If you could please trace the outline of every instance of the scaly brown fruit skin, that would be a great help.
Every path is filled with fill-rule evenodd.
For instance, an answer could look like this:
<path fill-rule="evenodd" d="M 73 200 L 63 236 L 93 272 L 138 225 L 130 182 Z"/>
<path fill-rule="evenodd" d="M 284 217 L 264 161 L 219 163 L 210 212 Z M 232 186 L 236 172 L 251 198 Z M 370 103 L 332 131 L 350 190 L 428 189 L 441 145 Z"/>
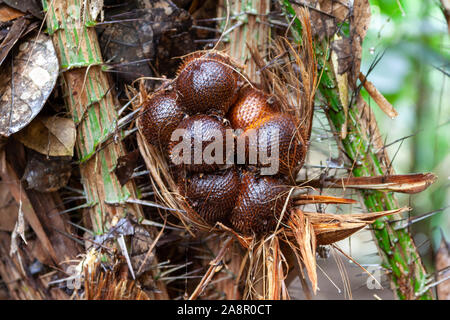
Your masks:
<path fill-rule="evenodd" d="M 187 113 L 192 114 L 200 113 L 225 115 L 230 107 L 234 102 L 237 96 L 238 88 L 238 74 L 234 71 L 229 59 L 221 55 L 204 53 L 199 56 L 198 54 L 188 57 L 180 69 L 175 85 L 181 104 Z"/>
<path fill-rule="evenodd" d="M 230 121 L 233 129 L 240 129 L 244 130 L 255 122 L 267 116 L 280 111 L 279 107 L 276 103 L 275 98 L 254 87 L 246 87 L 240 90 L 238 98 L 235 104 L 231 108 L 227 117 Z"/>
<path fill-rule="evenodd" d="M 215 117 L 201 114 L 189 117 L 182 120 L 177 128 L 183 135 L 179 140 L 171 141 L 169 145 L 169 157 L 172 163 L 180 170 L 184 169 L 190 172 L 211 172 L 217 170 L 226 163 L 227 156 L 226 149 L 226 127 L 222 121 Z M 215 138 L 218 134 L 222 139 L 222 156 L 217 157 L 217 163 L 206 163 L 205 150 L 207 147 L 210 152 L 216 143 Z M 185 141 L 191 152 L 190 156 L 183 160 L 184 155 L 177 146 Z M 196 159 L 195 155 L 201 156 L 201 159 Z M 199 163 L 194 163 L 199 160 Z M 215 158 L 211 160 L 216 160 Z"/>
<path fill-rule="evenodd" d="M 256 234 L 264 234 L 274 231 L 280 218 L 282 210 L 286 201 L 289 189 L 286 185 L 284 180 L 279 178 L 268 176 L 258 176 L 254 173 L 246 172 L 242 175 L 236 204 L 229 217 L 230 222 L 234 230 L 247 235 Z M 283 217 L 287 217 L 292 202 L 289 200 Z"/>
<path fill-rule="evenodd" d="M 158 148 L 165 150 L 171 139 L 171 135 L 185 116 L 185 114 L 177 101 L 177 97 L 175 91 L 159 91 L 145 101 L 140 116 L 141 116 L 140 123 L 142 131 L 148 143 Z"/>
<path fill-rule="evenodd" d="M 247 127 L 243 134 L 243 139 L 247 140 L 245 145 L 247 158 L 249 160 L 249 155 L 254 154 L 258 155 L 256 167 L 268 167 L 273 164 L 264 163 L 260 156 L 261 150 L 267 151 L 268 157 L 272 157 L 272 153 L 278 149 L 279 157 L 279 168 L 278 173 L 291 177 L 295 177 L 299 162 L 303 162 L 306 155 L 306 147 L 298 131 L 296 123 L 293 117 L 284 113 L 275 113 L 258 120 Z M 253 140 L 249 137 L 253 136 L 257 138 Z"/>
<path fill-rule="evenodd" d="M 212 173 L 201 174 L 194 174 L 186 178 L 179 178 L 178 185 L 179 191 L 189 202 L 195 210 L 207 223 L 213 225 L 217 222 L 223 222 L 230 213 L 234 206 L 239 189 L 240 180 L 235 167 Z"/>

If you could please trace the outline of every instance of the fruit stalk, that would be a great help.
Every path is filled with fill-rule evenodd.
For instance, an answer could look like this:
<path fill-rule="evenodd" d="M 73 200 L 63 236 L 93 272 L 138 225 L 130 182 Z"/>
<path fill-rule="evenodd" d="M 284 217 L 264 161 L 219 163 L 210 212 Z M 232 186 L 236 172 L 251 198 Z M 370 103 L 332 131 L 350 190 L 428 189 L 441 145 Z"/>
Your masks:
<path fill-rule="evenodd" d="M 326 101 L 327 105 L 324 109 L 330 123 L 339 142 L 352 165 L 352 174 L 356 177 L 385 175 L 386 173 L 393 174 L 388 157 L 384 152 L 380 153 L 379 150 L 384 150 L 381 140 L 372 137 L 379 137 L 378 128 L 374 115 L 365 102 L 354 101 L 348 108 L 348 116 L 346 114 L 339 95 L 339 89 L 330 56 L 330 52 L 326 50 L 330 45 L 324 41 L 316 43 L 316 52 L 319 63 L 319 73 L 323 71 L 320 79 L 319 90 Z M 421 261 L 420 257 L 409 230 L 404 228 L 395 229 L 396 221 L 403 219 L 397 215 L 380 218 L 373 225 L 373 232 L 383 261 L 382 265 L 387 270 L 391 280 L 391 285 L 398 299 L 433 299 L 431 290 L 425 290 L 428 277 Z M 374 212 L 399 208 L 394 194 L 370 190 L 360 190 L 365 205 L 369 211 Z M 301 42 L 301 22 L 295 17 L 292 25 L 293 33 L 296 42 Z M 289 22 L 295 14 L 295 10 L 289 0 L 281 0 Z M 346 124 L 348 133 L 344 139 L 340 133 Z"/>

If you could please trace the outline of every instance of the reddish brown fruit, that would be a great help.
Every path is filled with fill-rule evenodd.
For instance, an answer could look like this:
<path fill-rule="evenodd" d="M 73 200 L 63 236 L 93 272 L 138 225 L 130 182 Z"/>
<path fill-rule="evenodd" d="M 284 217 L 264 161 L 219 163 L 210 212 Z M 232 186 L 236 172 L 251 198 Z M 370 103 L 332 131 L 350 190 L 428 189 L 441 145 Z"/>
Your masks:
<path fill-rule="evenodd" d="M 235 100 L 237 95 L 238 85 L 237 81 L 238 77 L 228 59 L 218 54 L 206 54 L 200 56 L 196 55 L 187 59 L 181 68 L 178 76 L 176 80 L 176 88 L 181 104 L 189 114 L 206 113 L 216 113 L 224 115 Z"/>
<path fill-rule="evenodd" d="M 253 164 L 259 167 L 274 167 L 272 162 L 267 161 L 275 156 L 275 153 L 278 149 L 279 168 L 278 172 L 291 177 L 295 177 L 296 172 L 299 162 L 304 160 L 305 154 L 305 146 L 303 140 L 298 132 L 295 120 L 289 114 L 277 113 L 261 119 L 253 123 L 244 131 L 243 136 L 239 139 L 245 139 L 246 158 L 251 161 L 251 155 L 257 155 L 256 163 L 248 163 Z M 266 152 L 268 159 L 264 160 L 261 156 L 261 151 Z"/>
<path fill-rule="evenodd" d="M 213 225 L 217 222 L 223 221 L 229 214 L 233 208 L 239 188 L 239 177 L 234 167 L 226 170 L 207 174 L 195 174 L 186 179 L 180 179 L 179 184 L 179 190 L 182 195 L 186 197 L 189 202 L 200 216 L 208 223 Z"/>
<path fill-rule="evenodd" d="M 242 177 L 236 204 L 230 215 L 229 219 L 234 230 L 246 234 L 263 234 L 274 231 L 277 225 L 287 198 L 289 189 L 286 186 L 282 179 L 266 176 L 257 177 L 253 173 L 245 172 Z M 290 200 L 287 205 L 284 217 L 288 216 L 289 209 L 291 205 Z"/>
<path fill-rule="evenodd" d="M 171 142 L 169 146 L 169 156 L 172 163 L 180 169 L 184 168 L 188 171 L 193 172 L 211 172 L 219 169 L 222 165 L 226 164 L 227 155 L 226 151 L 226 127 L 223 122 L 214 117 L 203 115 L 196 115 L 183 119 L 180 123 L 175 134 L 180 133 L 179 139 Z M 219 136 L 219 140 L 215 139 Z M 185 150 L 188 154 L 184 154 Z M 215 151 L 222 151 L 217 153 Z"/>
<path fill-rule="evenodd" d="M 240 129 L 244 130 L 253 123 L 269 115 L 279 111 L 279 107 L 276 104 L 274 98 L 268 95 L 262 91 L 252 87 L 246 87 L 240 91 L 237 101 L 230 110 L 228 117 L 231 123 L 233 129 Z"/>
<path fill-rule="evenodd" d="M 171 91 L 160 91 L 151 96 L 144 104 L 140 116 L 140 123 L 143 134 L 148 142 L 149 143 L 156 147 L 165 149 L 170 141 L 171 135 L 185 115 L 178 103 L 175 92 Z"/>

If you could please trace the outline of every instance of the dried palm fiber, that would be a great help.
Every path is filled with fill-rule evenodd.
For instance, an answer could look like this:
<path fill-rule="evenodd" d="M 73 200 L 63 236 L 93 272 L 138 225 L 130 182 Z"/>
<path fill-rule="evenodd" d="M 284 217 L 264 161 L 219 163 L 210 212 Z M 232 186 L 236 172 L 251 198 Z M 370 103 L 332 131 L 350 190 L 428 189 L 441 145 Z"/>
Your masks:
<path fill-rule="evenodd" d="M 64 272 L 58 273 L 54 269 L 39 280 L 33 279 L 28 271 L 36 261 L 45 266 L 64 270 L 68 260 L 75 259 L 82 250 L 75 241 L 65 235 L 74 232 L 68 221 L 68 215 L 59 213 L 64 207 L 63 201 L 58 192 L 39 192 L 32 189 L 27 189 L 20 178 L 26 166 L 27 155 L 24 146 L 14 140 L 10 140 L 5 149 L 0 151 L 0 157 L 2 164 L 0 170 L 1 181 L 7 188 L 3 189 L 1 193 L 7 192 L 11 198 L 0 206 L 0 214 L 3 224 L 11 218 L 13 223 L 12 235 L 2 231 L 3 243 L 0 247 L 1 255 L 4 259 L 0 267 L 0 276 L 5 282 L 11 294 L 11 298 L 18 299 L 67 299 L 68 297 L 62 288 L 52 287 L 47 291 L 52 276 L 63 276 Z M 30 237 L 27 228 L 27 223 L 36 235 Z M 26 243 L 21 245 L 21 237 Z M 0 229 L 8 230 L 3 225 Z M 7 199 L 0 195 L 3 200 Z"/>

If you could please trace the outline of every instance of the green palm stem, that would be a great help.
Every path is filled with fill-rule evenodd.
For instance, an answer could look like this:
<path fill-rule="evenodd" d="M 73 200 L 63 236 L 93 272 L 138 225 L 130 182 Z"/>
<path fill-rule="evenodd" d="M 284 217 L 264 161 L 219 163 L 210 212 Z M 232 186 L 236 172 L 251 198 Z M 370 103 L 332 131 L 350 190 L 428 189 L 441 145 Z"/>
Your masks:
<path fill-rule="evenodd" d="M 364 108 L 364 112 L 370 112 L 369 116 L 361 116 L 361 109 L 355 101 L 349 106 L 347 114 L 341 103 L 337 82 L 330 56 L 330 52 L 324 49 L 330 46 L 325 41 L 316 43 L 316 52 L 319 62 L 318 69 L 322 74 L 319 86 L 319 91 L 326 101 L 325 112 L 339 142 L 352 165 L 352 173 L 355 177 L 384 175 L 393 171 L 387 169 L 386 164 L 389 165 L 389 161 L 385 155 L 381 156 L 376 151 L 380 149 L 371 138 L 374 132 L 378 132 L 377 124 L 370 108 Z M 373 225 L 373 232 L 382 260 L 382 265 L 389 273 L 392 288 L 398 299 L 421 299 L 425 300 L 434 299 L 431 290 L 427 288 L 428 276 L 422 262 L 409 230 L 398 226 L 397 221 L 403 219 L 398 216 L 379 218 Z M 395 194 L 369 190 L 360 191 L 367 209 L 372 212 L 397 209 L 398 205 Z M 283 7 L 290 22 L 296 13 L 289 0 L 281 0 Z M 301 22 L 295 17 L 292 27 L 295 41 L 301 42 Z M 348 133 L 343 139 L 340 133 L 346 124 Z"/>

